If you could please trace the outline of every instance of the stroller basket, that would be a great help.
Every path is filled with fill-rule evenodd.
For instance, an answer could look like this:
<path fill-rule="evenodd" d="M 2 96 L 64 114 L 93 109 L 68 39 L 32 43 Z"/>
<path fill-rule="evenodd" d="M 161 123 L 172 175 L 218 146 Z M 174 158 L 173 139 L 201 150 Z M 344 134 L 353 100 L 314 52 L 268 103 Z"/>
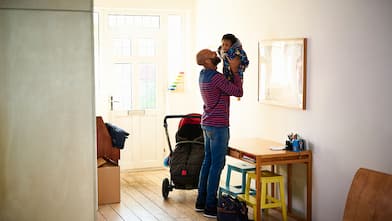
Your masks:
<path fill-rule="evenodd" d="M 189 114 L 187 115 L 170 115 L 165 117 L 164 122 L 165 131 L 166 133 L 170 151 L 169 159 L 170 175 L 170 180 L 167 178 L 164 179 L 162 185 L 162 194 L 165 199 L 168 197 L 168 193 L 174 189 L 172 188 L 181 189 L 193 189 L 197 188 L 198 184 L 200 170 L 204 157 L 204 142 L 203 133 L 200 124 L 200 114 Z M 181 118 L 178 129 L 175 136 L 176 143 L 175 148 L 172 148 L 167 127 L 167 119 L 171 118 Z"/>

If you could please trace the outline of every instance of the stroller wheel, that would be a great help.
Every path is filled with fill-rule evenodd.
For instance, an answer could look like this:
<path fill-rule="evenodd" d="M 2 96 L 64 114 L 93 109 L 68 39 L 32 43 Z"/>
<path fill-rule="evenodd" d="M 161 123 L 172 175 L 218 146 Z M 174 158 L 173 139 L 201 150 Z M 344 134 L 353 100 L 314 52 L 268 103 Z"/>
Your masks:
<path fill-rule="evenodd" d="M 170 189 L 169 179 L 167 178 L 165 178 L 162 183 L 162 195 L 164 199 L 167 199 L 168 197 L 169 192 L 171 188 Z"/>

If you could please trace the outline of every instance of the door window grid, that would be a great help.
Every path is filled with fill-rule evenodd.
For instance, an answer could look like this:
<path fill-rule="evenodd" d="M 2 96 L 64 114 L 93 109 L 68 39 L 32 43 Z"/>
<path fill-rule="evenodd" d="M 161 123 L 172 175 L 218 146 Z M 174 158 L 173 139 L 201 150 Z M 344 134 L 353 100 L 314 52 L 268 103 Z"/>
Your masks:
<path fill-rule="evenodd" d="M 131 56 L 132 54 L 132 46 L 131 41 L 132 40 L 123 38 L 123 39 L 122 39 L 117 38 L 113 39 L 113 45 L 114 55 L 119 57 L 124 56 Z"/>
<path fill-rule="evenodd" d="M 131 110 L 133 105 L 132 104 L 132 89 L 131 91 L 132 85 L 132 64 L 126 63 L 116 63 L 115 65 L 114 63 L 115 71 L 113 78 L 114 84 L 114 88 L 113 110 L 117 110 L 121 111 L 126 110 Z"/>
<path fill-rule="evenodd" d="M 115 84 L 116 91 L 115 100 L 119 102 L 113 104 L 114 109 L 119 111 L 126 110 L 143 110 L 148 109 L 152 110 L 157 108 L 156 94 L 157 80 L 156 74 L 157 68 L 155 63 L 147 63 L 143 64 L 143 57 L 147 57 L 154 58 L 156 55 L 156 43 L 154 38 L 138 38 L 132 34 L 127 38 L 113 38 L 113 54 L 117 57 L 126 57 L 133 60 L 132 63 L 140 63 L 133 68 L 130 64 L 116 63 L 118 75 Z M 152 26 L 158 16 L 153 17 L 141 16 L 125 16 L 117 15 L 111 22 L 122 28 L 127 28 L 124 26 L 131 24 L 139 26 L 148 27 Z M 134 51 L 132 47 L 132 40 L 136 43 Z M 138 79 L 138 82 L 132 83 L 131 79 Z M 135 67 L 134 71 L 131 70 Z"/>
<path fill-rule="evenodd" d="M 109 27 L 114 28 L 117 26 L 127 26 L 131 27 L 144 28 L 159 29 L 160 27 L 160 16 L 146 15 L 114 15 L 112 14 L 108 16 L 108 21 Z"/>
<path fill-rule="evenodd" d="M 139 97 L 140 109 L 155 109 L 156 107 L 156 95 L 157 89 L 156 91 L 157 86 L 156 75 L 156 65 L 154 64 L 140 64 L 139 67 L 140 71 L 139 78 Z"/>
<path fill-rule="evenodd" d="M 152 39 L 138 39 L 138 55 L 141 56 L 155 56 L 156 52 L 155 54 L 156 49 L 155 46 L 155 41 Z"/>
<path fill-rule="evenodd" d="M 167 51 L 165 56 L 169 57 L 167 65 L 163 66 L 169 70 L 169 77 L 176 75 L 184 69 L 184 58 L 180 55 L 183 51 L 183 39 L 184 35 L 182 25 L 182 16 L 178 15 L 135 15 L 113 14 L 106 14 L 107 24 L 109 29 L 105 29 L 113 36 L 121 36 L 112 38 L 112 55 L 114 55 L 112 65 L 127 66 L 128 68 L 112 68 L 117 69 L 120 77 L 116 80 L 119 84 L 123 83 L 121 87 L 116 89 L 116 97 L 122 102 L 113 104 L 119 110 L 154 109 L 158 108 L 157 103 L 158 72 L 158 62 L 154 61 L 161 58 L 156 57 L 159 52 L 157 48 L 158 43 L 155 38 L 159 36 L 158 32 L 163 31 L 171 40 L 164 48 L 173 48 L 176 52 L 170 53 L 171 49 Z M 159 30 L 162 16 L 166 16 L 168 24 L 167 30 Z M 154 63 L 152 64 L 142 64 L 146 61 Z M 127 37 L 123 39 L 124 33 Z M 126 93 L 120 93 L 121 90 Z M 144 56 L 148 59 L 143 59 Z M 138 35 L 143 37 L 137 37 Z"/>

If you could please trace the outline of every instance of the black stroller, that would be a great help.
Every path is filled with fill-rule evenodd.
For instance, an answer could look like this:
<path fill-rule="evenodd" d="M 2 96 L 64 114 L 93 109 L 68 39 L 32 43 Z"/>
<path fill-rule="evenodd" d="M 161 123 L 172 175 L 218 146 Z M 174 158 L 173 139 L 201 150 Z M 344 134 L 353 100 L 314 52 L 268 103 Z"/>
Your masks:
<path fill-rule="evenodd" d="M 201 114 L 189 114 L 187 115 L 169 115 L 164 117 L 164 126 L 170 151 L 170 154 L 168 158 L 168 164 L 170 168 L 170 180 L 165 178 L 162 183 L 162 195 L 164 199 L 168 198 L 169 191 L 173 191 L 173 188 L 180 189 L 195 189 L 198 187 L 199 175 L 204 156 L 204 138 L 200 123 Z M 167 119 L 171 118 L 182 118 L 179 123 L 179 127 L 175 137 L 176 141 L 175 149 L 172 148 L 168 132 L 167 123 Z"/>

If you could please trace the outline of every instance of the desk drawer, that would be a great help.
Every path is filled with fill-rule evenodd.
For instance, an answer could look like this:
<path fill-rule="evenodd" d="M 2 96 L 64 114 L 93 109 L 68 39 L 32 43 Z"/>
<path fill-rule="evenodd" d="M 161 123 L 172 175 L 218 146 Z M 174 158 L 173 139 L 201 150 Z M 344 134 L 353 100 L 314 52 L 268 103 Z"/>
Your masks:
<path fill-rule="evenodd" d="M 228 154 L 228 155 L 233 157 L 236 158 L 241 159 L 242 155 L 241 152 L 237 151 L 238 150 L 229 149 Z"/>

